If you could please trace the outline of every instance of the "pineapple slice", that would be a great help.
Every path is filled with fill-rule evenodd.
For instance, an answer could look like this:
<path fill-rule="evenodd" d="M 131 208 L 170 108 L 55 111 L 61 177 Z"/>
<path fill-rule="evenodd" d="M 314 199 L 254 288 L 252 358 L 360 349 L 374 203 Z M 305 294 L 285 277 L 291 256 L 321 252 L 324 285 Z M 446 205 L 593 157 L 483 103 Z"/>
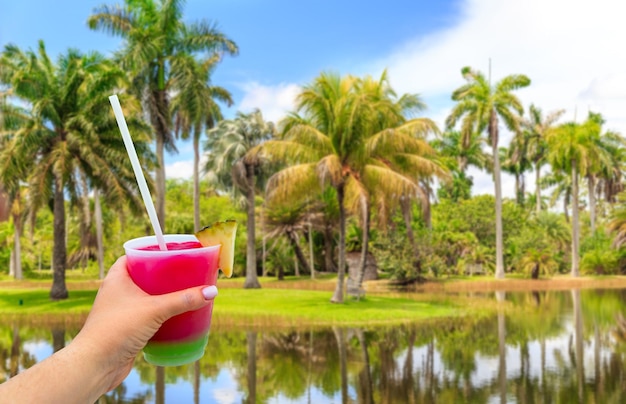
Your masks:
<path fill-rule="evenodd" d="M 204 246 L 213 246 L 219 244 L 221 244 L 219 261 L 218 265 L 225 276 L 232 277 L 234 259 L 235 239 L 237 226 L 237 222 L 234 220 L 227 220 L 222 222 L 217 222 L 204 228 L 195 234 L 199 241 Z"/>

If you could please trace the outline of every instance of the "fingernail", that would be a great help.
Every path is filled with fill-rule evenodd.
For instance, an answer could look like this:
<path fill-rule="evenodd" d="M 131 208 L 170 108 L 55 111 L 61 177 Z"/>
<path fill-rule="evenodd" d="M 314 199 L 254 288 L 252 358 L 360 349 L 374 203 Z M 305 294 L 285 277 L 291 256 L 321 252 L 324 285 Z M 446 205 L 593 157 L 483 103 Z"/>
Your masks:
<path fill-rule="evenodd" d="M 218 294 L 218 291 L 216 286 L 209 286 L 202 289 L 202 293 L 205 299 L 208 300 L 215 298 Z"/>

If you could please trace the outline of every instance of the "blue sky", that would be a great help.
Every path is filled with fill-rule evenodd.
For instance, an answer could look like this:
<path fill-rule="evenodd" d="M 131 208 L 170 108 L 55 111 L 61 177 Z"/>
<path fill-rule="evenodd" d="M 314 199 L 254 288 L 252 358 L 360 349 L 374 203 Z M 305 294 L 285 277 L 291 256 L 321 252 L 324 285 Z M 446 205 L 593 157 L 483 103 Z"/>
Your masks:
<path fill-rule="evenodd" d="M 300 86 L 309 82 L 322 71 L 331 70 L 342 74 L 377 75 L 387 68 L 392 85 L 398 93 L 419 93 L 430 108 L 423 114 L 432 118 L 441 126 L 451 107 L 450 93 L 463 83 L 459 69 L 467 65 L 487 73 L 491 59 L 493 81 L 514 73 L 524 73 L 532 79 L 532 86 L 517 93 L 527 107 L 532 102 L 548 112 L 558 109 L 566 109 L 563 120 L 583 120 L 589 110 L 602 113 L 607 120 L 607 128 L 626 134 L 626 55 L 622 42 L 626 35 L 626 26 L 622 20 L 626 5 L 614 0 L 460 0 L 397 0 L 375 1 L 336 0 L 298 1 L 284 0 L 188 0 L 184 8 L 186 21 L 205 19 L 216 22 L 221 30 L 240 46 L 240 56 L 225 59 L 215 72 L 213 82 L 228 89 L 234 95 L 235 105 L 224 113 L 228 116 L 239 110 L 261 109 L 266 119 L 277 120 L 292 107 L 293 98 Z M 0 4 L 0 46 L 12 42 L 23 48 L 36 47 L 38 38 L 44 40 L 51 56 L 75 46 L 83 51 L 97 50 L 105 54 L 122 46 L 120 41 L 101 32 L 92 32 L 86 26 L 86 20 L 96 6 L 118 1 L 70 0 L 3 0 Z M 179 155 L 166 156 L 168 177 L 187 177 L 190 172 L 190 145 L 181 144 Z M 494 192 L 490 177 L 474 171 L 475 193 Z M 511 178 L 504 178 L 504 195 L 514 195 Z M 533 190 L 532 181 L 529 174 L 527 190 Z"/>

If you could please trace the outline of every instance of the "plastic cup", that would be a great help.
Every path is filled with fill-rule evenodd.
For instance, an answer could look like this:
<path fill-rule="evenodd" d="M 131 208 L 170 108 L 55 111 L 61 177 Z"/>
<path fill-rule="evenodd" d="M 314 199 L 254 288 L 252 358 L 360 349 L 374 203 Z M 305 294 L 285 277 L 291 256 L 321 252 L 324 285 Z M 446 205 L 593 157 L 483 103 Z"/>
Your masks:
<path fill-rule="evenodd" d="M 147 293 L 154 295 L 164 294 L 196 286 L 216 284 L 218 272 L 219 245 L 206 247 L 183 249 L 171 249 L 171 243 L 199 242 L 194 235 L 164 235 L 165 241 L 168 245 L 168 250 L 159 250 L 156 236 L 141 237 L 127 241 L 124 245 L 127 258 L 127 269 L 134 283 Z M 178 366 L 196 361 L 203 356 L 208 339 L 213 307 L 212 303 L 198 310 L 175 316 L 165 322 L 151 339 L 143 350 L 146 361 L 157 366 Z M 145 250 L 146 247 L 153 247 L 153 250 Z"/>

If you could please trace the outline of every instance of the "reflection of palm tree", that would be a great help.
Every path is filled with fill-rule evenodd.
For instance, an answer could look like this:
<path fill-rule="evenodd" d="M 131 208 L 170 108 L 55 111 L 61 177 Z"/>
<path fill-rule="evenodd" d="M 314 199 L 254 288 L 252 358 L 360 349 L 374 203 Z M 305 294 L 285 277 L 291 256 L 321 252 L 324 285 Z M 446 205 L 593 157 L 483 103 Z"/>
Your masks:
<path fill-rule="evenodd" d="M 575 361 L 578 391 L 578 399 L 579 403 L 583 403 L 583 394 L 585 381 L 584 379 L 583 336 L 583 327 L 582 310 L 580 298 L 580 290 L 571 290 L 574 319 L 575 343 Z"/>
<path fill-rule="evenodd" d="M 359 328 L 354 331 L 355 332 L 361 347 L 362 356 L 364 364 L 360 379 L 362 381 L 361 386 L 363 390 L 363 397 L 359 402 L 366 404 L 374 404 L 373 391 L 372 380 L 370 368 L 370 362 L 368 348 L 363 330 Z"/>
<path fill-rule="evenodd" d="M 348 402 L 347 360 L 347 351 L 345 337 L 345 329 L 337 327 L 333 327 L 333 331 L 337 342 L 338 351 L 339 355 L 340 369 L 341 381 L 341 400 L 342 404 L 347 404 Z"/>
<path fill-rule="evenodd" d="M 503 308 L 499 308 L 497 313 L 498 327 L 499 364 L 498 371 L 500 398 L 500 403 L 506 403 L 506 392 L 507 394 L 506 385 L 507 378 L 506 363 L 506 333 L 505 316 Z M 505 292 L 496 292 L 496 295 L 498 302 L 503 303 L 505 299 Z"/>
<path fill-rule="evenodd" d="M 257 362 L 256 357 L 256 350 L 257 332 L 250 331 L 246 333 L 247 347 L 247 382 L 248 394 L 245 400 L 246 403 L 256 403 L 256 387 L 257 382 L 256 375 L 256 366 Z"/>
<path fill-rule="evenodd" d="M 165 368 L 161 366 L 156 366 L 155 369 L 156 373 L 155 384 L 155 404 L 165 404 Z"/>

